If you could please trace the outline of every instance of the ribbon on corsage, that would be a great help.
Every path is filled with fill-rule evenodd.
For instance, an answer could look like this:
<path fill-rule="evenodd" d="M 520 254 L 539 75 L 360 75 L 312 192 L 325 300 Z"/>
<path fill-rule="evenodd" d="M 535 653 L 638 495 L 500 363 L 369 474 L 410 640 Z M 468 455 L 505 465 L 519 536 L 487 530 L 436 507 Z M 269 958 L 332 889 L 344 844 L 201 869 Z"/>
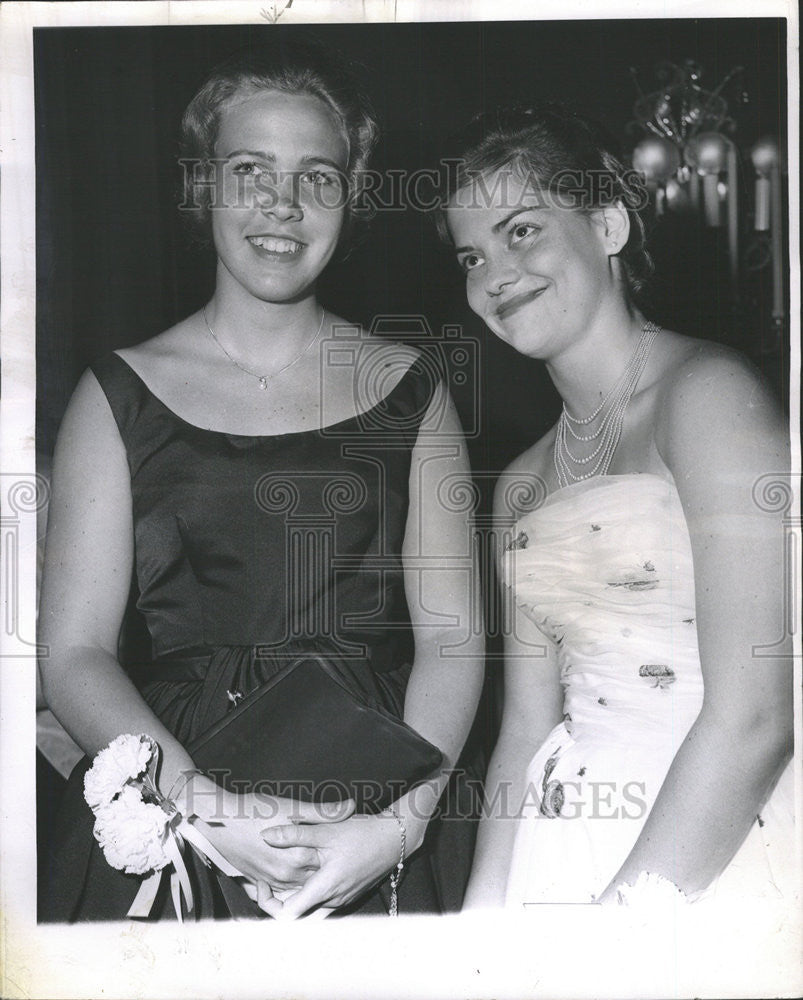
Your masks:
<path fill-rule="evenodd" d="M 171 895 L 177 918 L 183 923 L 183 909 L 191 915 L 194 905 L 191 885 L 183 855 L 185 841 L 191 845 L 207 867 L 213 864 L 226 875 L 241 877 L 241 872 L 228 862 L 192 823 L 198 817 L 193 813 L 182 815 L 172 800 L 160 792 L 156 783 L 160 750 L 155 740 L 145 734 L 123 734 L 98 753 L 84 778 L 84 797 L 96 817 L 93 832 L 110 866 L 130 874 L 147 875 L 127 913 L 128 917 L 147 917 L 150 913 L 165 871 L 169 866 Z"/>

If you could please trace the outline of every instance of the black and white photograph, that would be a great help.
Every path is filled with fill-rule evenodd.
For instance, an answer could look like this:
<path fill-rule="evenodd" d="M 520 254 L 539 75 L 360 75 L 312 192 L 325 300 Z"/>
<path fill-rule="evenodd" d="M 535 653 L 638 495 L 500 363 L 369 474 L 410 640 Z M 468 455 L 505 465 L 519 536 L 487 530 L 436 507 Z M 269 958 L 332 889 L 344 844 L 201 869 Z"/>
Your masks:
<path fill-rule="evenodd" d="M 607 4 L 569 13 L 554 4 L 305 0 L 2 5 L 2 423 L 3 587 L 0 874 L 2 997 L 792 997 L 801 993 L 800 315 L 797 7 L 780 2 L 619 9 Z"/>

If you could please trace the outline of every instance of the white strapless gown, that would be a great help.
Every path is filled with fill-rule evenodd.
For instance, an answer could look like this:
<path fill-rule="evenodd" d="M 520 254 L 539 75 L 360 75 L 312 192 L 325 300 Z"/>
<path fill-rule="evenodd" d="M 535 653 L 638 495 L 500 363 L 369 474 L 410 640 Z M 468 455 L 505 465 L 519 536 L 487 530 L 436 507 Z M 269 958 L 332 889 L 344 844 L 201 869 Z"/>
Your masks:
<path fill-rule="evenodd" d="M 691 543 L 675 486 L 654 474 L 629 474 L 585 480 L 557 492 L 541 507 L 518 520 L 503 571 L 518 606 L 557 644 L 562 683 L 565 691 L 564 720 L 549 735 L 529 765 L 524 814 L 519 822 L 506 895 L 507 906 L 552 902 L 590 902 L 605 889 L 629 853 L 640 832 L 675 755 L 701 708 L 703 688 L 695 621 L 695 598 Z M 795 891 L 793 771 L 789 764 L 738 853 L 709 894 L 721 901 L 728 894 L 779 898 Z"/>

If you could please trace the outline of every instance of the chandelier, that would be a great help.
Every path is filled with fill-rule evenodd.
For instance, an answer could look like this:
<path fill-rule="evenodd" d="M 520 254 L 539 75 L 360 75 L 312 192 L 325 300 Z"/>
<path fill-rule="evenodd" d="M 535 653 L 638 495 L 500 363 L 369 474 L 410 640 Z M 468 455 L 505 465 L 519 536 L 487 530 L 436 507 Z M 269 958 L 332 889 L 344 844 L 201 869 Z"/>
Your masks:
<path fill-rule="evenodd" d="M 726 228 L 730 279 L 734 300 L 738 297 L 740 258 L 740 212 L 749 207 L 740 189 L 741 154 L 733 137 L 737 125 L 730 113 L 724 92 L 743 72 L 742 66 L 733 68 L 713 91 L 701 86 L 702 68 L 695 62 L 687 59 L 681 66 L 665 61 L 655 69 L 661 88 L 648 94 L 641 91 L 634 69 L 630 69 L 640 93 L 633 108 L 634 120 L 631 127 L 649 133 L 634 146 L 633 165 L 644 177 L 652 193 L 657 216 L 669 211 L 691 211 L 699 214 L 708 227 Z M 783 279 L 783 213 L 780 152 L 777 139 L 768 135 L 758 140 L 749 152 L 754 174 L 752 221 L 755 245 L 750 248 L 751 259 L 772 260 L 773 276 L 772 316 L 775 327 L 782 326 L 784 314 Z M 741 99 L 746 102 L 746 95 L 741 90 Z"/>

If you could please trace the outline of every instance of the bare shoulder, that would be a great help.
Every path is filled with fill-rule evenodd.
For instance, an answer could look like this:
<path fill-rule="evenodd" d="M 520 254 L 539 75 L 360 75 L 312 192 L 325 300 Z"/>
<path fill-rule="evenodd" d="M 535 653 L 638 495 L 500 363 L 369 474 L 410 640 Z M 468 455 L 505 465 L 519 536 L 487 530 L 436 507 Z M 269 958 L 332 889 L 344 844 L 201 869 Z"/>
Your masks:
<path fill-rule="evenodd" d="M 670 467 L 679 456 L 693 454 L 699 462 L 704 452 L 714 464 L 712 451 L 735 462 L 743 461 L 748 455 L 766 449 L 777 455 L 783 451 L 787 434 L 786 421 L 773 391 L 756 367 L 743 355 L 724 345 L 670 333 L 663 347 L 661 374 L 656 385 L 658 393 L 656 409 L 655 440 L 660 454 Z"/>
<path fill-rule="evenodd" d="M 122 504 L 128 490 L 129 474 L 125 448 L 107 397 L 94 373 L 88 369 L 80 378 L 63 416 L 55 448 L 52 467 L 53 495 L 60 498 L 93 496 L 114 497 L 116 502 Z"/>
<path fill-rule="evenodd" d="M 703 397 L 712 407 L 734 396 L 740 396 L 745 388 L 751 388 L 754 393 L 773 395 L 759 371 L 747 357 L 728 346 L 671 332 L 663 333 L 657 382 L 663 402 L 679 401 L 688 402 L 695 397 Z"/>
<path fill-rule="evenodd" d="M 63 417 L 59 433 L 59 437 L 62 443 L 74 438 L 96 437 L 114 428 L 115 426 L 110 406 L 103 388 L 92 370 L 88 368 L 80 377 L 73 392 Z"/>
<path fill-rule="evenodd" d="M 146 374 L 154 368 L 166 362 L 171 363 L 179 362 L 197 353 L 198 341 L 195 317 L 190 316 L 180 321 L 162 332 L 135 345 L 116 350 L 117 354 L 132 365 L 136 370 Z"/>
<path fill-rule="evenodd" d="M 378 404 L 392 392 L 424 354 L 422 350 L 386 336 L 376 335 L 358 326 L 346 326 L 341 334 L 335 333 L 331 341 L 323 345 L 327 377 L 337 377 L 338 367 L 342 378 L 346 379 L 361 395 L 356 409 L 365 410 Z M 447 395 L 436 366 L 427 364 L 426 371 L 431 375 L 433 398 L 441 410 Z"/>

